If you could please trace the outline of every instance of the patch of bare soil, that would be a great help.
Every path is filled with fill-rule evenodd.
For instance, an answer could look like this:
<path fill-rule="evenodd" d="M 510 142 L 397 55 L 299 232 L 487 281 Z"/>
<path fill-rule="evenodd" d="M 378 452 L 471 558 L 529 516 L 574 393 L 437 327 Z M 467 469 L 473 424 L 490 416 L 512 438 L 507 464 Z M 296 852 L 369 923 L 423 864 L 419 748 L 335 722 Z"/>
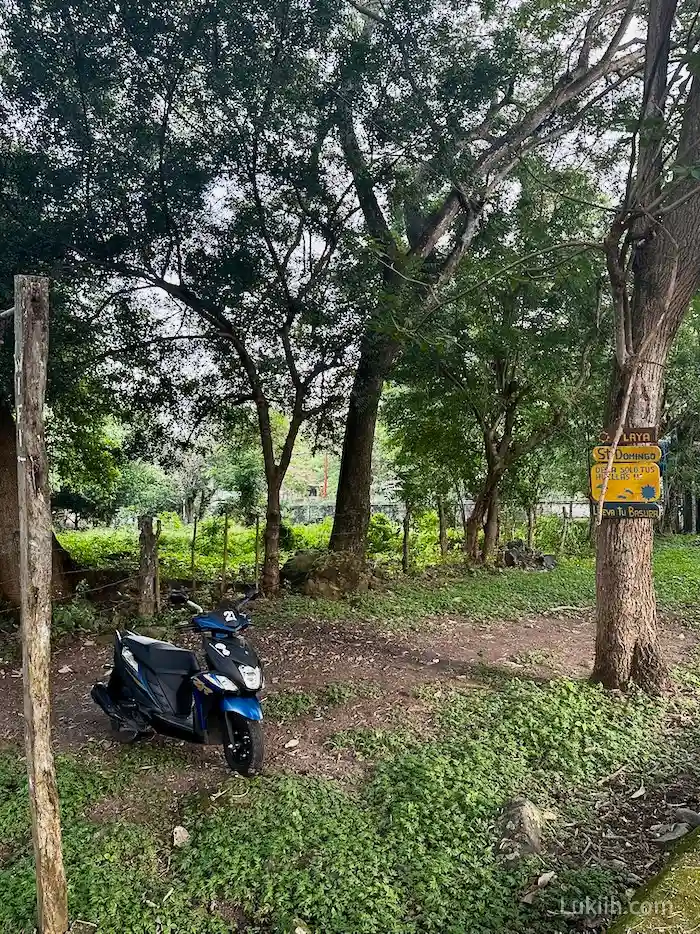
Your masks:
<path fill-rule="evenodd" d="M 595 630 L 591 612 L 561 608 L 557 612 L 479 626 L 462 617 L 431 619 L 425 631 L 378 632 L 365 625 L 295 622 L 294 627 L 253 630 L 251 639 L 265 661 L 268 693 L 292 690 L 316 691 L 333 682 L 374 685 L 378 694 L 296 720 L 290 725 L 267 724 L 268 768 L 341 775 L 356 768 L 343 762 L 324 745 L 331 733 L 359 725 L 378 727 L 392 722 L 396 711 L 416 723 L 427 715 L 413 695 L 416 687 L 440 681 L 481 679 L 485 665 L 511 675 L 546 678 L 558 675 L 585 677 L 591 670 Z M 104 676 L 112 661 L 111 633 L 98 637 L 80 637 L 64 642 L 55 649 L 52 667 L 54 738 L 58 749 L 75 749 L 89 743 L 110 741 L 108 721 L 88 696 L 93 682 Z M 0 743 L 20 740 L 23 731 L 21 671 L 0 649 Z M 697 646 L 698 635 L 673 620 L 664 629 L 663 640 L 668 659 L 673 663 L 686 659 Z M 221 750 L 191 746 L 186 751 L 196 761 L 219 762 Z M 290 739 L 299 739 L 298 745 L 284 749 Z M 182 640 L 195 649 L 197 643 L 186 638 Z"/>
<path fill-rule="evenodd" d="M 147 822 L 155 828 L 161 828 L 165 835 L 170 835 L 170 830 L 177 822 L 179 802 L 183 795 L 194 792 L 202 787 L 203 779 L 201 768 L 189 767 L 174 767 L 165 769 L 148 765 L 141 768 L 133 784 L 118 796 L 102 798 L 89 812 L 87 817 L 97 822 L 110 823 L 118 819 L 136 823 Z M 210 776 L 212 794 L 217 786 Z"/>

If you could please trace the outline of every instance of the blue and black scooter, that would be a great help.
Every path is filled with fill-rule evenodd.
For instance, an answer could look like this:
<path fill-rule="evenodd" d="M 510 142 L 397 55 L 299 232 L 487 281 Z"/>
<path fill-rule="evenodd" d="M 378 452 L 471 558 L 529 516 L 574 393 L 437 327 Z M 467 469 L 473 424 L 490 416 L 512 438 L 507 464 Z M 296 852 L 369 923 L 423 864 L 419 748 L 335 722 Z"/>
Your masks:
<path fill-rule="evenodd" d="M 108 682 L 98 682 L 92 687 L 91 697 L 111 720 L 113 729 L 127 739 L 135 739 L 155 732 L 190 742 L 212 744 L 222 742 L 227 763 L 232 770 L 251 777 L 262 769 L 264 750 L 262 724 L 263 716 L 258 694 L 264 685 L 263 667 L 257 654 L 248 644 L 242 634 L 250 624 L 250 618 L 241 609 L 258 595 L 252 588 L 240 601 L 207 613 L 182 591 L 170 593 L 172 605 L 189 607 L 195 614 L 190 622 L 180 626 L 200 633 L 207 664 L 203 667 L 194 653 L 171 644 L 127 631 L 115 634 L 114 663 Z"/>

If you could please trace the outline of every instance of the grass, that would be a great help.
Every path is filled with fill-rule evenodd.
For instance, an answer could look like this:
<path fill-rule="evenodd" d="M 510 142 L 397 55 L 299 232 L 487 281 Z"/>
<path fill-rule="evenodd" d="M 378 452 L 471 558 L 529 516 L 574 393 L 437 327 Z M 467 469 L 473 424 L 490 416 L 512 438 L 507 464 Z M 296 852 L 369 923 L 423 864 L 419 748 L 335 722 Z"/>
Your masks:
<path fill-rule="evenodd" d="M 555 571 L 546 573 L 519 571 L 494 572 L 477 570 L 467 576 L 453 568 L 445 568 L 443 574 L 433 574 L 423 577 L 394 580 L 384 589 L 349 596 L 346 600 L 334 601 L 291 595 L 279 601 L 260 608 L 266 619 L 287 621 L 305 617 L 332 620 L 365 620 L 386 628 L 422 628 L 426 616 L 459 614 L 480 622 L 496 618 L 510 618 L 529 613 L 545 611 L 559 605 L 590 606 L 594 598 L 593 561 L 585 559 L 571 559 L 562 563 Z"/>
<path fill-rule="evenodd" d="M 351 596 L 340 602 L 292 595 L 260 608 L 263 619 L 286 622 L 305 617 L 335 621 L 366 621 L 384 629 L 421 629 L 426 617 L 460 615 L 477 622 L 520 617 L 524 615 L 547 612 L 562 606 L 586 609 L 593 606 L 595 598 L 595 573 L 593 556 L 581 558 L 564 558 L 552 572 L 474 570 L 468 575 L 453 567 L 439 568 L 419 577 L 394 580 L 384 589 Z M 697 617 L 700 600 L 700 549 L 683 537 L 658 542 L 654 558 L 654 571 L 659 605 L 662 610 L 682 614 L 692 623 Z"/>
<path fill-rule="evenodd" d="M 474 570 L 468 575 L 453 561 L 441 567 L 428 567 L 419 576 L 397 577 L 382 589 L 351 596 L 345 601 L 312 600 L 294 595 L 260 608 L 260 616 L 268 621 L 292 622 L 303 615 L 326 620 L 365 620 L 385 628 L 421 628 L 426 616 L 458 614 L 478 622 L 545 612 L 560 606 L 587 608 L 593 605 L 595 594 L 594 561 L 591 554 L 575 557 L 563 557 L 553 572 L 503 571 Z M 686 536 L 658 540 L 653 563 L 660 607 L 664 610 L 683 613 L 694 620 L 700 601 L 700 550 Z M 98 528 L 86 531 L 60 533 L 61 541 L 78 563 L 86 567 L 118 568 L 135 574 L 138 562 L 138 543 L 136 529 Z M 190 574 L 191 528 L 164 526 L 160 546 L 163 579 L 187 579 Z M 202 523 L 196 550 L 196 574 L 200 580 L 216 581 L 221 572 L 223 528 L 221 519 L 207 519 Z M 231 574 L 253 575 L 255 530 L 232 526 L 229 537 L 229 567 Z M 283 556 L 308 547 L 322 547 L 328 539 L 329 522 L 314 525 L 290 527 L 285 533 Z M 375 536 L 376 555 L 383 561 L 396 544 L 391 536 L 384 540 Z M 555 516 L 541 517 L 541 532 L 556 540 Z M 426 566 L 433 529 L 420 532 L 424 540 L 422 566 Z M 376 533 L 389 521 L 375 517 Z M 582 542 L 575 540 L 578 551 Z"/>
<path fill-rule="evenodd" d="M 71 916 L 99 924 L 100 934 L 150 934 L 157 930 L 171 934 L 220 934 L 231 931 L 230 911 L 245 916 L 249 933 L 293 934 L 299 926 L 315 934 L 483 934 L 498 932 L 556 934 L 562 921 L 550 913 L 560 901 L 622 893 L 625 882 L 604 866 L 576 867 L 554 859 L 531 857 L 514 864 L 498 854 L 498 817 L 503 806 L 514 794 L 525 792 L 542 808 L 558 797 L 561 824 L 567 819 L 566 804 L 624 763 L 644 764 L 659 749 L 666 707 L 639 697 L 615 699 L 585 684 L 559 680 L 545 686 L 515 680 L 498 691 L 435 692 L 432 700 L 437 731 L 428 741 L 401 729 L 386 740 L 358 731 L 335 742 L 350 744 L 375 762 L 364 782 L 351 788 L 317 777 L 276 774 L 248 782 L 232 779 L 225 794 L 203 808 L 201 794 L 185 799 L 179 819 L 192 835 L 189 847 L 176 851 L 162 827 L 119 820 L 96 824 L 89 819 L 90 808 L 102 797 L 121 793 L 139 772 L 134 763 L 158 750 L 125 750 L 117 766 L 101 767 L 93 761 L 64 757 L 58 761 Z M 33 887 L 24 771 L 16 755 L 0 757 L 0 835 L 2 839 L 0 932 L 29 934 L 33 925 Z M 521 903 L 522 894 L 539 874 L 554 868 L 558 875 L 531 907 Z"/>
<path fill-rule="evenodd" d="M 101 569 L 118 569 L 135 572 L 139 562 L 138 530 L 134 527 L 100 527 L 78 531 L 64 530 L 57 535 L 61 543 L 81 567 Z M 191 575 L 191 554 L 193 527 L 184 525 L 169 513 L 169 520 L 163 524 L 159 544 L 159 551 L 163 578 L 189 579 Z M 209 517 L 199 523 L 195 546 L 195 574 L 200 581 L 212 581 L 220 578 L 223 560 L 224 521 L 222 517 Z M 227 553 L 228 572 L 250 578 L 254 574 L 256 529 L 230 523 Z M 330 535 L 330 521 L 304 526 L 284 526 L 281 542 L 282 559 L 299 550 L 326 547 Z M 262 532 L 259 544 L 262 553 Z"/>
<path fill-rule="evenodd" d="M 345 682 L 330 682 L 321 689 L 316 691 L 284 690 L 269 694 L 265 699 L 265 716 L 270 720 L 282 723 L 294 718 L 305 716 L 315 711 L 341 706 L 362 697 L 375 696 L 377 690 L 375 686 L 370 684 Z"/>
<path fill-rule="evenodd" d="M 602 778 L 627 765 L 637 788 L 641 769 L 647 788 L 656 765 L 694 773 L 700 730 L 700 678 L 688 669 L 682 675 L 682 696 L 656 703 L 642 696 L 615 697 L 587 684 L 559 679 L 546 684 L 504 678 L 467 691 L 422 686 L 419 697 L 431 707 L 429 736 L 408 726 L 397 709 L 396 729 L 354 729 L 335 734 L 330 745 L 340 755 L 356 755 L 368 763 L 364 779 L 348 784 L 310 775 L 272 774 L 247 782 L 232 778 L 217 798 L 195 793 L 181 800 L 178 819 L 192 834 L 189 847 L 175 850 L 160 808 L 149 818 L 120 819 L 118 807 L 98 822 L 89 816 L 100 799 L 138 794 L 142 766 L 174 768 L 179 761 L 156 747 L 120 748 L 117 760 L 103 765 L 94 755 L 59 758 L 58 767 L 71 917 L 97 923 L 101 934 L 232 934 L 232 917 L 245 918 L 246 934 L 296 934 L 297 928 L 316 934 L 554 934 L 565 928 L 557 907 L 577 901 L 622 898 L 628 881 L 602 862 L 582 863 L 552 855 L 511 862 L 498 853 L 502 807 L 515 795 L 526 794 L 541 808 L 558 812 L 547 833 L 568 840 L 577 826 L 584 832 L 596 825 Z M 479 572 L 461 579 L 452 572 L 396 583 L 390 591 L 374 592 L 336 604 L 292 598 L 260 607 L 267 619 L 327 614 L 330 619 L 371 619 L 386 627 L 420 625 L 431 614 L 462 614 L 483 620 L 593 603 L 593 571 L 591 559 L 570 559 L 551 573 Z M 30 934 L 34 927 L 34 892 L 26 781 L 18 753 L 0 754 L 0 934 Z M 700 597 L 700 550 L 683 541 L 659 542 L 654 561 L 660 600 L 664 609 L 686 613 Z M 267 700 L 267 717 L 282 721 L 363 697 L 364 687 L 339 681 L 316 691 L 279 691 Z M 521 899 L 541 873 L 554 870 L 557 875 L 529 906 Z M 668 732 L 668 724 L 683 721 L 682 741 Z"/>

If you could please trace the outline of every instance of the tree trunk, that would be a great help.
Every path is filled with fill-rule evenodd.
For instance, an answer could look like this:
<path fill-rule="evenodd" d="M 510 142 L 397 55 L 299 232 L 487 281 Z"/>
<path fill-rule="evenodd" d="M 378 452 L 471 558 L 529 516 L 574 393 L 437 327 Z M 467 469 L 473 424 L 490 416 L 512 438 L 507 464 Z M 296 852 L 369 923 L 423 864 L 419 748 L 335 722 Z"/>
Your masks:
<path fill-rule="evenodd" d="M 656 603 L 652 574 L 653 524 L 649 519 L 604 519 L 598 531 L 598 552 L 596 582 L 598 597 L 598 625 L 596 643 L 596 662 L 592 679 L 611 689 L 626 690 L 633 681 L 650 690 L 660 690 L 666 681 L 666 670 L 662 659 L 657 630 Z"/>
<path fill-rule="evenodd" d="M 160 615 L 162 609 L 161 598 L 161 578 L 159 558 L 159 547 L 162 531 L 162 523 L 160 519 L 156 519 L 155 544 L 155 577 L 154 581 L 155 591 L 155 612 Z"/>
<path fill-rule="evenodd" d="M 21 597 L 19 565 L 19 536 L 16 429 L 11 410 L 7 406 L 0 406 L 0 595 L 12 605 L 19 606 Z M 68 597 L 72 591 L 70 573 L 72 561 L 66 552 L 52 534 L 53 562 L 52 591 L 55 598 Z"/>
<path fill-rule="evenodd" d="M 462 547 L 464 552 L 468 554 L 469 522 L 469 518 L 467 514 L 466 503 L 460 489 L 458 489 L 457 493 L 459 509 L 463 532 L 463 540 Z"/>
<path fill-rule="evenodd" d="M 447 523 L 445 505 L 443 497 L 439 496 L 437 499 L 437 506 L 439 525 L 439 544 L 441 557 L 444 559 L 447 555 L 448 551 L 448 544 Z"/>
<path fill-rule="evenodd" d="M 187 495 L 183 502 L 183 516 L 185 524 L 190 525 L 193 523 L 195 510 L 194 511 L 195 503 L 195 496 L 191 496 Z"/>
<path fill-rule="evenodd" d="M 528 549 L 532 550 L 534 546 L 534 539 L 536 519 L 536 507 L 531 505 L 527 508 L 527 545 Z"/>
<path fill-rule="evenodd" d="M 48 280 L 36 277 L 18 276 L 15 280 L 15 373 L 17 420 L 17 501 L 14 507 L 19 526 L 20 575 L 25 744 L 37 886 L 38 929 L 43 934 L 65 934 L 68 928 L 67 888 L 62 853 L 59 801 L 51 739 L 50 673 L 51 639 L 52 536 L 48 466 L 46 457 L 43 408 L 45 395 L 49 321 Z"/>
<path fill-rule="evenodd" d="M 615 371 L 608 408 L 610 425 L 621 422 L 625 398 L 630 399 L 626 422 L 631 427 L 659 425 L 664 373 L 670 347 L 700 283 L 700 230 L 697 219 L 699 193 L 697 181 L 691 177 L 675 185 L 665 182 L 666 162 L 664 144 L 673 141 L 666 122 L 671 34 L 676 14 L 676 0 L 651 0 L 648 11 L 642 120 L 647 120 L 649 131 L 640 135 L 636 159 L 636 177 L 606 239 L 606 258 L 611 285 L 616 326 Z M 659 644 L 652 565 L 653 523 L 651 519 L 607 519 L 602 519 L 597 538 L 597 640 L 593 678 L 609 688 L 626 689 L 633 681 L 648 691 L 657 691 L 665 685 L 666 673 Z M 700 156 L 700 76 L 693 73 L 686 99 L 680 101 L 683 115 L 675 158 L 678 164 L 693 166 Z M 653 216 L 649 205 L 671 201 L 666 212 Z M 630 232 L 635 236 L 631 261 L 624 242 Z"/>
<path fill-rule="evenodd" d="M 481 494 L 478 495 L 471 513 L 466 523 L 464 549 L 469 559 L 475 562 L 479 561 L 479 547 L 478 543 L 479 531 L 482 529 L 486 512 L 486 505 Z"/>
<path fill-rule="evenodd" d="M 360 358 L 351 391 L 343 445 L 333 527 L 329 546 L 332 551 L 346 551 L 364 555 L 370 515 L 370 499 L 372 475 L 372 456 L 378 409 L 383 386 L 399 349 L 399 344 L 381 333 L 369 332 L 363 339 Z"/>
<path fill-rule="evenodd" d="M 156 605 L 156 587 L 157 569 L 156 536 L 153 524 L 153 516 L 149 515 L 140 516 L 138 520 L 140 551 L 139 586 L 139 615 L 146 618 L 152 618 Z"/>
<path fill-rule="evenodd" d="M 229 511 L 227 507 L 226 509 L 224 519 L 224 528 L 223 549 L 222 562 L 221 585 L 221 598 L 223 598 L 227 590 L 227 574 L 228 550 Z"/>
<path fill-rule="evenodd" d="M 280 580 L 280 539 L 281 521 L 280 486 L 268 480 L 266 519 L 264 534 L 264 554 L 261 585 L 263 593 L 267 595 L 272 595 L 278 593 Z"/>
<path fill-rule="evenodd" d="M 686 490 L 683 496 L 683 534 L 690 534 L 692 529 L 693 499 L 692 493 L 690 491 Z"/>
<path fill-rule="evenodd" d="M 484 527 L 484 539 L 482 557 L 484 564 L 492 564 L 495 559 L 498 545 L 499 531 L 499 502 L 498 489 L 496 486 L 491 493 L 486 512 L 486 519 Z"/>
<path fill-rule="evenodd" d="M 410 565 L 410 507 L 406 503 L 403 521 L 402 557 L 402 569 L 404 574 L 408 573 Z"/>
<path fill-rule="evenodd" d="M 471 561 L 485 560 L 487 555 L 491 557 L 498 539 L 498 488 L 502 478 L 502 472 L 496 468 L 488 473 L 482 490 L 477 495 L 472 512 L 468 520 L 465 538 L 465 550 Z M 483 529 L 485 538 L 483 551 L 480 555 L 478 544 L 479 532 Z M 490 537 L 486 542 L 487 530 Z"/>
<path fill-rule="evenodd" d="M 627 690 L 633 682 L 652 692 L 659 692 L 666 682 L 667 674 L 659 643 L 652 563 L 654 532 L 652 519 L 619 519 L 603 518 L 598 530 L 596 575 L 597 615 L 596 655 L 592 679 L 610 689 Z M 628 426 L 639 427 L 658 424 L 661 403 L 663 364 L 668 353 L 668 342 L 663 340 L 640 368 L 636 391 L 632 393 L 627 420 Z M 619 417 L 620 394 L 618 378 L 613 394 L 615 405 L 612 423 Z"/>

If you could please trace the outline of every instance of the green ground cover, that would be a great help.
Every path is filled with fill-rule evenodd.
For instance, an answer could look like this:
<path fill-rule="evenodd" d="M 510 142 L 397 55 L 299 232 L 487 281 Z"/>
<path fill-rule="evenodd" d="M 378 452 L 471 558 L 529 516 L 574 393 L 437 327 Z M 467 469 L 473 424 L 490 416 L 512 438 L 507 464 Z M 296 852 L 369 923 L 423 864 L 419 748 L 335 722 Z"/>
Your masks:
<path fill-rule="evenodd" d="M 506 678 L 486 680 L 482 690 L 421 689 L 420 695 L 431 711 L 432 730 L 416 731 L 398 715 L 395 729 L 344 729 L 330 739 L 331 748 L 365 762 L 363 777 L 342 781 L 311 775 L 273 773 L 248 782 L 231 778 L 220 795 L 184 794 L 177 818 L 192 834 L 189 847 L 173 849 L 170 824 L 157 806 L 140 817 L 120 818 L 120 798 L 155 795 L 158 771 L 184 768 L 178 752 L 143 746 L 120 750 L 109 758 L 87 751 L 58 760 L 71 916 L 99 924 L 99 934 L 223 934 L 237 929 L 253 934 L 296 934 L 298 928 L 317 934 L 494 934 L 553 934 L 564 929 L 556 907 L 585 899 L 622 897 L 628 882 L 609 866 L 536 856 L 514 865 L 497 854 L 499 815 L 508 798 L 521 793 L 556 813 L 548 833 L 570 835 L 572 825 L 594 828 L 599 781 L 625 764 L 636 788 L 640 770 L 649 789 L 659 774 L 698 774 L 696 750 L 700 737 L 697 676 L 684 674 L 681 694 L 664 701 L 612 697 L 587 684 L 558 679 L 544 685 Z M 485 619 L 506 618 L 563 605 L 589 605 L 594 594 L 591 558 L 567 559 L 553 573 L 479 572 L 462 578 L 449 569 L 334 605 L 291 598 L 260 606 L 262 621 L 310 614 L 371 618 L 388 627 L 402 620 L 416 626 L 429 613 L 464 613 Z M 20 752 L 6 749 L 0 759 L 0 932 L 30 934 L 34 925 L 34 896 L 26 782 Z M 690 616 L 700 594 L 700 550 L 685 539 L 658 543 L 655 560 L 660 602 L 665 608 Z M 362 697 L 362 687 L 337 683 L 312 691 L 282 691 L 271 700 L 269 719 L 285 723 Z M 531 906 L 520 899 L 542 872 L 557 873 Z M 94 805 L 111 797 L 118 803 L 96 819 Z M 683 743 L 669 727 L 681 714 Z"/>
<path fill-rule="evenodd" d="M 156 810 L 151 823 L 120 820 L 90 820 L 91 808 L 103 797 L 122 794 L 142 776 L 144 762 L 154 770 L 173 766 L 173 759 L 154 749 L 130 748 L 109 766 L 79 756 L 58 761 L 72 917 L 98 923 L 101 934 L 175 934 L 232 932 L 231 912 L 246 919 L 246 931 L 292 934 L 299 926 L 316 934 L 451 934 L 500 932 L 554 934 L 563 924 L 553 910 L 560 902 L 624 892 L 625 881 L 612 870 L 594 864 L 580 869 L 552 858 L 534 856 L 514 865 L 497 853 L 498 817 L 505 802 L 515 793 L 526 793 L 541 807 L 555 807 L 554 834 L 576 811 L 576 804 L 598 780 L 626 763 L 638 769 L 659 753 L 669 705 L 637 697 L 619 700 L 585 684 L 559 680 L 543 686 L 524 681 L 504 682 L 498 690 L 437 692 L 431 697 L 437 728 L 429 740 L 402 729 L 395 741 L 382 742 L 360 730 L 336 737 L 336 744 L 361 750 L 372 764 L 367 777 L 356 785 L 309 776 L 275 774 L 246 783 L 233 778 L 214 802 L 202 794 L 184 797 L 179 818 L 192 835 L 189 847 L 175 850 Z M 33 884 L 25 776 L 19 757 L 7 751 L 0 759 L 0 887 L 0 931 L 27 934 L 33 929 Z M 520 898 L 539 873 L 555 870 L 556 878 L 531 906 Z"/>

